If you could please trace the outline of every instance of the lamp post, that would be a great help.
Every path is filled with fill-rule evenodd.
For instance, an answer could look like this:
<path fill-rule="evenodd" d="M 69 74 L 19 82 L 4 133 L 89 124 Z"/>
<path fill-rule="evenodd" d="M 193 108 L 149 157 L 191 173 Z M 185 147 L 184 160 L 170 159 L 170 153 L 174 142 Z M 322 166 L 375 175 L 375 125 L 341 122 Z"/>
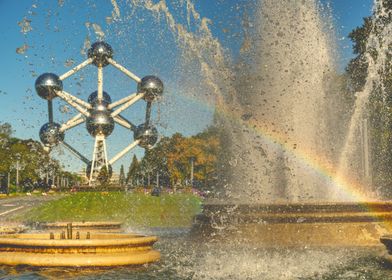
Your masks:
<path fill-rule="evenodd" d="M 10 172 L 8 172 L 7 177 L 7 195 L 9 195 L 10 187 Z"/>
<path fill-rule="evenodd" d="M 16 188 L 19 189 L 19 159 L 17 159 L 16 164 Z"/>
<path fill-rule="evenodd" d="M 190 180 L 192 189 L 193 188 L 194 172 L 194 162 L 196 161 L 196 157 L 195 156 L 191 156 L 189 160 L 190 160 L 191 167 Z"/>
<path fill-rule="evenodd" d="M 12 167 L 16 170 L 16 178 L 15 182 L 17 191 L 20 191 L 19 186 L 19 180 L 20 174 L 19 172 L 24 169 L 25 165 L 20 163 L 21 157 L 22 156 L 18 153 L 15 158 L 16 159 L 16 163 L 14 163 Z"/>

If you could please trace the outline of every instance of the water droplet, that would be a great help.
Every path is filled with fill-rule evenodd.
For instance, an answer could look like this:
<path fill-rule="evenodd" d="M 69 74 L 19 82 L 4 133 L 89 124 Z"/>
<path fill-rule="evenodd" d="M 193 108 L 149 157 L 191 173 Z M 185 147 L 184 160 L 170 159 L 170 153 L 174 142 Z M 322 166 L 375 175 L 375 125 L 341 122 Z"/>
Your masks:
<path fill-rule="evenodd" d="M 20 32 L 24 34 L 26 34 L 34 29 L 31 26 L 31 20 L 26 18 L 25 16 L 22 21 L 18 22 L 18 26 L 22 27 Z"/>

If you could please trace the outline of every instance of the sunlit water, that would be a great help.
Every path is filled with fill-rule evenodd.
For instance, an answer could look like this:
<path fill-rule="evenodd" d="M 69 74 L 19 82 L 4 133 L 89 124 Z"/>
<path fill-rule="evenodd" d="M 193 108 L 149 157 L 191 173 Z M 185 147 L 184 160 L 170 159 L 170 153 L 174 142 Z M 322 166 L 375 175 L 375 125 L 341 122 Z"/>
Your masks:
<path fill-rule="evenodd" d="M 353 248 L 349 249 L 341 248 L 258 248 L 243 244 L 233 245 L 216 243 L 206 240 L 195 239 L 182 230 L 165 230 L 165 235 L 160 229 L 161 238 L 155 247 L 162 252 L 162 259 L 158 263 L 137 267 L 123 267 L 104 269 L 95 268 L 91 269 L 36 268 L 26 267 L 1 267 L 0 272 L 1 279 L 147 279 L 176 279 L 180 280 L 189 279 L 231 279 L 235 280 L 248 279 L 288 279 L 388 279 L 392 276 L 392 270 L 386 263 L 382 257 L 384 250 L 380 248 Z"/>
<path fill-rule="evenodd" d="M 333 155 L 329 152 L 339 144 L 327 141 L 331 132 L 327 125 L 331 118 L 327 113 L 327 102 L 334 94 L 328 87 L 328 83 L 332 82 L 335 67 L 332 37 L 327 15 L 323 14 L 317 1 L 270 1 L 259 1 L 254 17 L 255 27 L 251 38 L 252 46 L 246 54 L 250 58 L 236 74 L 240 78 L 247 77 L 244 81 L 239 83 L 235 88 L 238 101 L 229 105 L 249 116 L 230 128 L 232 130 L 238 130 L 233 133 L 233 150 L 237 163 L 232 169 L 233 177 L 230 195 L 237 200 L 244 200 L 248 202 L 257 202 L 283 200 L 289 201 L 326 200 L 330 199 L 325 179 L 319 171 L 319 167 L 310 161 L 322 156 L 333 162 Z M 235 187 L 246 184 L 246 189 Z"/>

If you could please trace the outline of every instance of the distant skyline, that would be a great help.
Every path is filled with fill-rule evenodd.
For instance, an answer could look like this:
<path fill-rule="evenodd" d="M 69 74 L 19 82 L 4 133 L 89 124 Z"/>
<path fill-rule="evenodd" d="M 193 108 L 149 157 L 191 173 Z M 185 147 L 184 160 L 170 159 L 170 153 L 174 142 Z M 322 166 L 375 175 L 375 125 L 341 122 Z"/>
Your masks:
<path fill-rule="evenodd" d="M 90 37 L 91 42 L 97 40 L 101 28 L 105 35 L 105 40 L 113 46 L 116 59 L 140 76 L 155 74 L 161 77 L 166 86 L 165 96 L 158 110 L 155 104 L 153 119 L 157 122 L 159 131 L 162 135 L 169 136 L 177 131 L 189 136 L 199 132 L 211 123 L 213 112 L 212 104 L 199 97 L 206 93 L 196 92 L 198 87 L 178 75 L 182 58 L 178 57 L 175 43 L 172 39 L 166 40 L 171 35 L 163 23 L 157 26 L 152 23 L 151 16 L 144 11 L 133 10 L 123 1 L 117 0 L 120 16 L 116 22 L 116 10 L 111 1 L 58 1 L 42 0 L 26 1 L 0 0 L 1 22 L 0 32 L 2 65 L 0 79 L 0 97 L 3 105 L 0 111 L 0 121 L 12 123 L 15 137 L 38 139 L 39 128 L 47 121 L 47 103 L 37 96 L 34 89 L 36 76 L 47 71 L 62 74 L 85 59 L 85 54 L 81 54 L 86 37 Z M 212 35 L 218 39 L 226 50 L 236 56 L 241 44 L 241 24 L 245 10 L 244 5 L 237 5 L 237 0 L 195 1 L 195 8 L 202 17 L 209 18 Z M 323 4 L 330 2 L 336 28 L 337 40 L 339 48 L 341 71 L 352 57 L 352 45 L 347 36 L 350 31 L 362 24 L 362 18 L 371 14 L 373 0 L 321 0 Z M 135 91 L 135 84 L 114 69 L 106 67 L 104 78 L 104 88 L 115 100 Z M 85 99 L 96 87 L 96 69 L 88 68 L 79 76 L 64 83 L 64 89 Z M 93 148 L 93 139 L 82 126 L 66 134 L 66 139 L 89 159 Z M 118 126 L 108 142 L 110 157 L 127 145 L 133 138 L 131 133 Z M 55 120 L 60 123 L 73 116 L 73 111 L 69 112 L 66 104 L 55 99 Z M 143 122 L 145 104 L 141 103 L 127 112 L 127 116 L 137 124 Z M 84 165 L 67 153 L 62 155 L 56 152 L 67 168 L 76 171 Z M 172 1 L 167 1 L 170 10 L 178 20 L 186 25 L 186 17 L 183 9 L 171 5 Z M 127 168 L 130 162 L 131 154 L 114 166 L 116 171 L 122 163 Z M 143 149 L 135 149 L 136 153 L 139 158 L 143 155 Z"/>

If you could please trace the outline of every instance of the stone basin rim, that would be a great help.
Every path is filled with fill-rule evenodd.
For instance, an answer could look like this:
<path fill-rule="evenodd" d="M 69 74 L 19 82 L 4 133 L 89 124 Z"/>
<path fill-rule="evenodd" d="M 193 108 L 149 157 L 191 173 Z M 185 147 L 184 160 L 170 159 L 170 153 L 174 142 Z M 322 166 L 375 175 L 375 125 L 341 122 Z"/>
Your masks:
<path fill-rule="evenodd" d="M 39 267 L 72 267 L 76 268 L 89 267 L 103 267 L 126 266 L 142 265 L 158 261 L 160 258 L 160 253 L 155 250 L 149 250 L 147 251 L 135 252 L 131 254 L 129 253 L 101 254 L 54 254 L 36 253 L 4 252 L 0 252 L 1 259 L 0 262 L 3 265 L 8 265 L 12 266 L 19 265 L 25 265 Z"/>
<path fill-rule="evenodd" d="M 155 236 L 147 236 L 131 234 L 98 234 L 92 233 L 90 239 L 49 239 L 49 233 L 31 233 L 29 234 L 6 234 L 0 236 L 0 247 L 24 246 L 33 247 L 31 246 L 44 247 L 95 247 L 118 246 L 136 246 L 151 245 L 159 239 Z"/>

